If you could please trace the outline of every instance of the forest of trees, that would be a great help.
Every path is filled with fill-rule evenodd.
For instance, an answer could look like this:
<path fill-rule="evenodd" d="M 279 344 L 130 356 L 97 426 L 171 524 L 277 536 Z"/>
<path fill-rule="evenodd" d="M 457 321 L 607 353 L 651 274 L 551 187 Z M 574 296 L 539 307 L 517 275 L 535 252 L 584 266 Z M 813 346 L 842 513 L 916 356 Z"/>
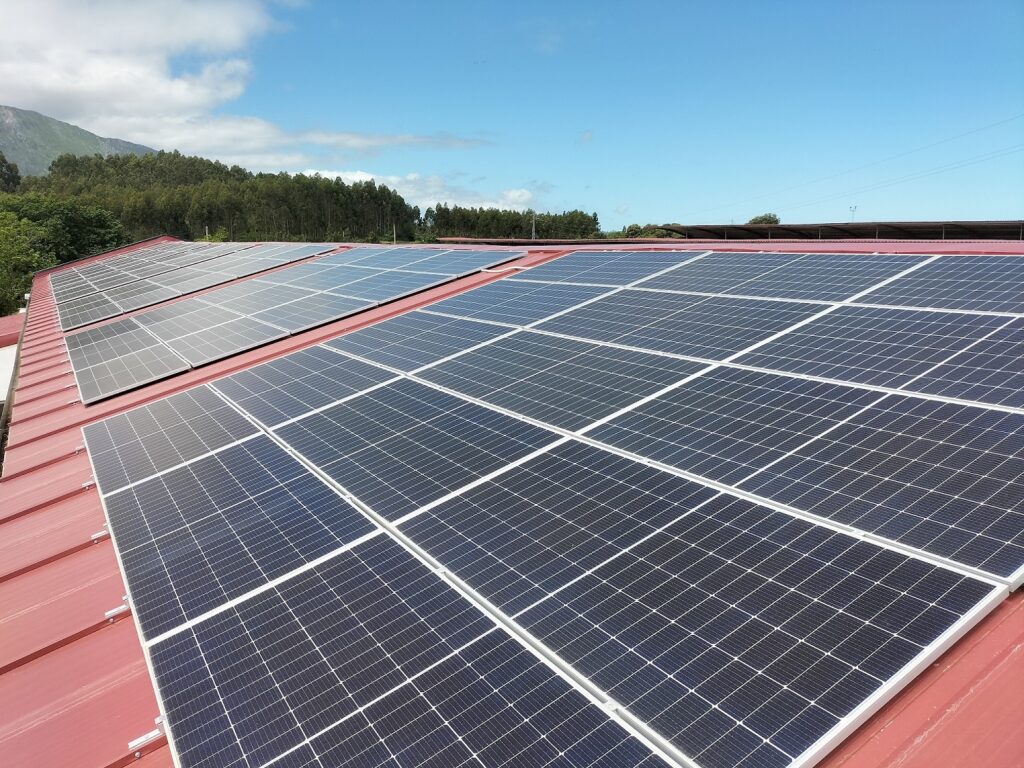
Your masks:
<path fill-rule="evenodd" d="M 64 155 L 54 160 L 46 176 L 19 176 L 17 167 L 0 157 L 0 315 L 16 310 L 30 285 L 32 271 L 157 235 L 243 241 L 315 241 L 390 242 L 396 235 L 399 241 L 435 241 L 438 237 L 529 238 L 535 225 L 537 238 L 601 238 L 598 215 L 575 210 L 558 214 L 451 206 L 440 203 L 423 213 L 393 190 L 370 181 L 349 184 L 317 175 L 253 173 L 239 167 L 171 151 L 144 155 L 96 156 Z"/>
<path fill-rule="evenodd" d="M 116 217 L 108 211 L 71 200 L 61 200 L 36 193 L 18 194 L 0 193 L 0 316 L 15 312 L 23 303 L 23 296 L 30 289 L 32 274 L 36 271 L 73 259 L 80 255 L 105 251 L 128 242 L 126 231 Z"/>
<path fill-rule="evenodd" d="M 393 190 L 370 181 L 350 184 L 317 176 L 253 173 L 239 167 L 177 153 L 161 152 L 142 156 L 127 155 L 102 157 L 64 155 L 53 162 L 47 176 L 23 178 L 20 188 L 95 205 L 114 213 L 125 227 L 132 241 L 164 233 L 192 240 L 223 229 L 228 240 L 359 241 L 396 237 L 407 240 L 415 238 L 419 211 Z"/>
<path fill-rule="evenodd" d="M 535 224 L 537 238 L 576 239 L 597 238 L 602 236 L 597 213 L 590 214 L 577 210 L 556 214 L 486 208 L 467 208 L 440 204 L 426 210 L 420 223 L 421 235 L 429 237 L 531 238 Z"/>

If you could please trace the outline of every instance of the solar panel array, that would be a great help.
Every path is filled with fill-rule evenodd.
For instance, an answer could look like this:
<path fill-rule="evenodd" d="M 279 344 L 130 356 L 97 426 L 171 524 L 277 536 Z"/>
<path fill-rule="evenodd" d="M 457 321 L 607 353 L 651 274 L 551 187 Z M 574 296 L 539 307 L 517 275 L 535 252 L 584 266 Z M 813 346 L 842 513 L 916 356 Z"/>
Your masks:
<path fill-rule="evenodd" d="M 137 249 L 96 262 L 60 271 L 50 278 L 62 330 L 70 330 L 242 277 L 278 267 L 334 249 L 334 245 L 309 243 L 238 243 L 166 242 Z"/>
<path fill-rule="evenodd" d="M 277 270 L 253 279 L 235 283 L 72 334 L 65 339 L 83 403 L 89 403 L 373 307 L 515 257 L 516 252 L 476 250 L 444 250 L 424 248 L 356 248 L 313 261 Z M 263 245 L 215 260 L 234 258 L 270 262 L 270 257 L 255 254 Z M 316 244 L 293 247 L 278 258 L 327 248 Z M 95 294 L 80 301 L 98 298 L 109 302 L 105 294 Z"/>
<path fill-rule="evenodd" d="M 994 292 L 1018 262 L 959 257 L 599 252 L 580 252 L 86 427 L 85 438 L 176 753 L 183 766 L 444 765 L 698 766 L 764 768 L 813 764 L 998 603 L 1024 576 L 1024 417 L 1012 358 L 1019 319 Z M 961 293 L 998 310 L 948 306 L 951 290 L 930 268 L 953 258 Z M 888 306 L 877 296 L 923 296 L 929 290 L 935 308 Z M 285 284 L 309 291 L 322 272 L 308 270 Z"/>

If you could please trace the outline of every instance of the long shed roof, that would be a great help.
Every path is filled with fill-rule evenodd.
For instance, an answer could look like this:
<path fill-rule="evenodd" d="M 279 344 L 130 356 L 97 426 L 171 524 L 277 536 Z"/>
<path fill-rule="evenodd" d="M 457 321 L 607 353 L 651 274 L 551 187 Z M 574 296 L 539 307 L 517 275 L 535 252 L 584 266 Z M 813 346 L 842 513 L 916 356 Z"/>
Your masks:
<path fill-rule="evenodd" d="M 86 407 L 78 397 L 51 292 L 50 278 L 59 268 L 35 277 L 21 348 L 0 491 L 0 729 L 0 765 L 120 766 L 136 761 L 150 767 L 173 764 L 164 737 L 145 738 L 155 730 L 156 699 L 131 614 L 123 606 L 124 587 L 110 539 L 103 533 L 104 515 L 82 443 L 81 426 L 94 421 L 496 279 L 500 274 L 480 273 Z M 822 763 L 831 766 L 888 766 L 1019 765 L 1024 754 L 1024 727 L 1018 714 L 1024 709 L 1024 596 L 1018 593 L 1000 606 Z M 919 246 L 926 253 L 990 252 L 992 243 L 974 245 L 949 241 Z M 866 252 L 887 251 L 882 243 L 815 243 L 816 248 Z M 528 266 L 556 258 L 565 251 L 547 247 L 531 250 L 519 263 Z M 757 250 L 786 250 L 786 244 L 762 242 L 750 247 Z M 139 244 L 92 258 L 97 261 L 143 246 Z M 734 251 L 735 244 L 722 242 L 708 248 Z"/>

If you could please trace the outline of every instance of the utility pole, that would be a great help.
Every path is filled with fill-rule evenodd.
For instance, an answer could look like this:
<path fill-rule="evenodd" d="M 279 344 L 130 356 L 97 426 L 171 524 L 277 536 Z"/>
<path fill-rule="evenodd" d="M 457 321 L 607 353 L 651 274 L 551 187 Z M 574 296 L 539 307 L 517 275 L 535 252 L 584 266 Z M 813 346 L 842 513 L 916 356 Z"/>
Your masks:
<path fill-rule="evenodd" d="M 532 230 L 531 239 L 534 240 L 536 239 L 536 213 L 534 210 L 532 218 Z"/>
<path fill-rule="evenodd" d="M 850 215 L 850 222 L 853 222 L 855 219 L 855 214 L 858 206 L 857 205 L 853 205 L 849 207 Z"/>
<path fill-rule="evenodd" d="M 396 233 L 397 231 L 395 222 L 393 222 L 393 244 L 397 244 L 397 235 Z"/>

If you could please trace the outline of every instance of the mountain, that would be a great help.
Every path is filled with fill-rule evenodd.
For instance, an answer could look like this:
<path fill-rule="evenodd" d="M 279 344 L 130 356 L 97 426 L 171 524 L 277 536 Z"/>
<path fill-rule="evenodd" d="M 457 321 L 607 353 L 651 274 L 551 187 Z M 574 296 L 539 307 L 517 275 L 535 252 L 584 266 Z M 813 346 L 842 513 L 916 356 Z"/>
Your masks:
<path fill-rule="evenodd" d="M 0 150 L 10 162 L 16 163 L 22 176 L 46 174 L 51 162 L 61 154 L 90 155 L 148 154 L 156 151 L 148 147 L 118 139 L 101 137 L 68 123 L 31 111 L 0 105 Z"/>

